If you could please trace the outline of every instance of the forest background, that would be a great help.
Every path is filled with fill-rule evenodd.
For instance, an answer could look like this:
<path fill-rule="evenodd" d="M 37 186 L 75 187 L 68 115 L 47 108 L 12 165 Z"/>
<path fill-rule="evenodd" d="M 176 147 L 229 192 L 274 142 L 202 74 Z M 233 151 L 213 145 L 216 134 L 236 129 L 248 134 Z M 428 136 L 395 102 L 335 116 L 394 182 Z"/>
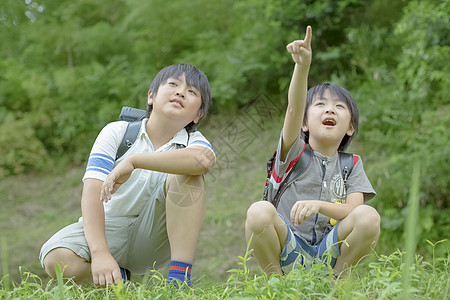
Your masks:
<path fill-rule="evenodd" d="M 377 208 L 382 217 L 382 231 L 377 253 L 389 253 L 402 246 L 410 182 L 414 163 L 421 162 L 419 221 L 416 225 L 417 252 L 426 256 L 431 255 L 426 239 L 435 242 L 450 237 L 449 178 L 450 79 L 449 74 L 450 40 L 450 1 L 354 0 L 333 1 L 241 0 L 232 1 L 96 0 L 63 1 L 53 0 L 3 0 L 0 9 L 0 231 L 3 253 L 9 249 L 8 266 L 13 279 L 18 279 L 19 265 L 38 275 L 43 275 L 37 257 L 41 245 L 55 232 L 80 217 L 81 180 L 92 143 L 103 126 L 117 119 L 122 106 L 145 108 L 146 94 L 151 80 L 161 68 L 174 63 L 186 62 L 197 66 L 206 73 L 212 86 L 213 108 L 199 128 L 213 144 L 217 155 L 216 167 L 206 177 L 207 211 L 196 257 L 196 274 L 207 274 L 212 281 L 225 279 L 225 272 L 236 264 L 238 255 L 245 253 L 243 226 L 247 206 L 261 198 L 265 177 L 265 163 L 275 149 L 281 128 L 293 62 L 285 47 L 291 40 L 302 39 L 307 25 L 313 26 L 313 60 L 309 80 L 310 87 L 326 80 L 346 87 L 356 99 L 360 112 L 360 131 L 349 150 L 362 155 L 367 173 L 378 194 L 369 204 Z M 440 256 L 449 254 L 449 242 L 434 249 Z"/>

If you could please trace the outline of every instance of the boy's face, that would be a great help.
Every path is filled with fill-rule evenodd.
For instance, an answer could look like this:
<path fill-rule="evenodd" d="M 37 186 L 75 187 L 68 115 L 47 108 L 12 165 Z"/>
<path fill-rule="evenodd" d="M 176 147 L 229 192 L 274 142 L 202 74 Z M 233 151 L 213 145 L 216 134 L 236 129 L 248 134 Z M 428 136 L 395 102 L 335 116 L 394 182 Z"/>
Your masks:
<path fill-rule="evenodd" d="M 185 124 L 183 127 L 191 122 L 198 123 L 198 122 L 202 115 L 200 110 L 202 103 L 201 93 L 198 89 L 192 86 L 188 86 L 186 83 L 184 74 L 179 78 L 170 78 L 159 86 L 155 99 L 150 90 L 148 94 L 148 104 L 153 106 L 152 114 L 155 113 L 160 113 L 172 118 L 175 118 Z"/>
<path fill-rule="evenodd" d="M 349 109 L 344 101 L 330 95 L 328 90 L 324 92 L 323 97 L 315 97 L 308 109 L 306 116 L 306 124 L 302 126 L 303 131 L 305 132 L 309 131 L 309 143 L 317 145 L 332 145 L 336 144 L 336 150 L 345 135 L 353 136 L 354 130 L 351 124 L 351 115 Z"/>

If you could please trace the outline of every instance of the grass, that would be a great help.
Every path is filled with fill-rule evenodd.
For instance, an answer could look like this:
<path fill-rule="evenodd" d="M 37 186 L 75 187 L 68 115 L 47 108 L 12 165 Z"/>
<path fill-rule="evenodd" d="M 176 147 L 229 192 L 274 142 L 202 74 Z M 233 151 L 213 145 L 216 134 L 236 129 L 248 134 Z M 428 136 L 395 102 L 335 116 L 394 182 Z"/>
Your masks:
<path fill-rule="evenodd" d="M 85 166 L 72 166 L 68 168 L 54 170 L 50 173 L 29 174 L 8 178 L 0 183 L 0 194 L 2 206 L 0 213 L 1 250 L 2 274 L 0 284 L 0 299 L 60 299 L 64 298 L 85 299 L 165 299 L 169 298 L 180 299 L 296 299 L 300 297 L 308 299 L 392 299 L 397 298 L 420 299 L 450 299 L 449 257 L 441 254 L 448 252 L 450 241 L 414 241 L 413 226 L 407 226 L 403 251 L 388 246 L 394 236 L 382 233 L 376 253 L 357 267 L 348 279 L 336 281 L 332 279 L 318 266 L 311 272 L 295 271 L 284 277 L 267 279 L 247 251 L 243 232 L 246 209 L 255 201 L 261 199 L 265 180 L 265 162 L 272 154 L 277 143 L 282 123 L 281 113 L 277 111 L 273 116 L 264 118 L 264 122 L 255 122 L 255 114 L 250 117 L 244 113 L 233 118 L 210 118 L 202 131 L 214 145 L 217 156 L 217 162 L 211 173 L 206 176 L 206 194 L 207 206 L 204 224 L 198 243 L 193 272 L 193 289 L 176 290 L 165 284 L 166 270 L 155 271 L 145 276 L 133 276 L 133 282 L 107 288 L 97 288 L 91 285 L 79 285 L 59 279 L 51 281 L 39 265 L 38 256 L 41 245 L 54 233 L 65 225 L 75 222 L 80 215 L 81 179 Z M 417 200 L 417 193 L 420 189 L 420 169 L 414 173 L 411 187 L 410 204 Z M 422 256 L 415 252 L 417 242 L 428 245 L 430 255 Z M 409 210 L 411 224 L 417 223 L 416 207 Z"/>
<path fill-rule="evenodd" d="M 308 272 L 301 269 L 295 270 L 285 276 L 268 278 L 262 274 L 251 272 L 247 265 L 252 259 L 249 252 L 239 258 L 239 267 L 229 270 L 228 281 L 217 284 L 203 284 L 201 278 L 195 281 L 193 289 L 185 287 L 179 290 L 166 284 L 164 275 L 155 271 L 141 278 L 141 282 L 129 282 L 105 288 L 98 288 L 92 285 L 78 285 L 70 281 L 63 283 L 62 278 L 46 283 L 38 276 L 22 269 L 20 273 L 21 280 L 7 289 L 8 280 L 5 276 L 0 283 L 0 299 L 7 299 L 118 299 L 298 299 L 397 299 L 406 293 L 409 299 L 450 299 L 450 273 L 449 258 L 436 258 L 430 262 L 423 261 L 423 257 L 416 255 L 413 264 L 409 265 L 405 263 L 406 253 L 399 250 L 389 255 L 374 255 L 354 269 L 349 277 L 344 280 L 334 280 L 327 271 L 327 267 L 323 265 L 316 265 Z M 410 283 L 405 285 L 403 276 L 405 268 L 409 270 Z"/>

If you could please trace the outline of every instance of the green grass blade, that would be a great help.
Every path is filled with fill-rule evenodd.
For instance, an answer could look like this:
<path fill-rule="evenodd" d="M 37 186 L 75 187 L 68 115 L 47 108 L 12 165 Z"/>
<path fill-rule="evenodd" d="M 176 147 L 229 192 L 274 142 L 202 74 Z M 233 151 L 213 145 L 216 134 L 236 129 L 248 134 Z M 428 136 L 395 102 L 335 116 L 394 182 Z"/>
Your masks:
<path fill-rule="evenodd" d="M 59 264 L 56 264 L 55 269 L 56 273 L 58 290 L 59 298 L 61 300 L 65 299 L 64 294 L 64 287 L 62 271 Z"/>
<path fill-rule="evenodd" d="M 10 283 L 8 267 L 8 254 L 7 243 L 5 238 L 2 238 L 1 247 L 2 252 L 2 257 L 1 262 L 2 260 L 2 275 L 3 273 L 2 280 L 1 280 L 3 284 L 4 289 L 8 294 L 10 290 Z"/>
<path fill-rule="evenodd" d="M 405 246 L 406 256 L 403 268 L 403 299 L 410 299 L 410 291 L 412 266 L 414 262 L 415 253 L 417 242 L 415 233 L 418 220 L 419 201 L 420 181 L 420 163 L 416 160 L 413 170 L 411 182 L 409 199 L 408 206 L 408 212 L 407 219 L 405 225 Z"/>

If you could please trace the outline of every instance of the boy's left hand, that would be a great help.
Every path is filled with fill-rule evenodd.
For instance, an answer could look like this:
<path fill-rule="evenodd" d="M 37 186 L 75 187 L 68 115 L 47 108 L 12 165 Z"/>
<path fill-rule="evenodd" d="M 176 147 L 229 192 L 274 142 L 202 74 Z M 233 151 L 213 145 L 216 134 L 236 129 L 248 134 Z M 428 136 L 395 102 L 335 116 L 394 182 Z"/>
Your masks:
<path fill-rule="evenodd" d="M 297 201 L 294 205 L 291 210 L 290 219 L 291 217 L 291 222 L 296 226 L 300 225 L 303 221 L 307 219 L 310 215 L 319 213 L 320 207 L 320 201 L 312 200 L 309 200 L 305 201 Z"/>
<path fill-rule="evenodd" d="M 101 191 L 100 200 L 106 203 L 111 199 L 111 195 L 115 193 L 120 186 L 128 180 L 131 174 L 134 169 L 134 167 L 130 159 L 125 159 L 119 164 L 118 164 L 106 178 L 102 186 Z"/>

